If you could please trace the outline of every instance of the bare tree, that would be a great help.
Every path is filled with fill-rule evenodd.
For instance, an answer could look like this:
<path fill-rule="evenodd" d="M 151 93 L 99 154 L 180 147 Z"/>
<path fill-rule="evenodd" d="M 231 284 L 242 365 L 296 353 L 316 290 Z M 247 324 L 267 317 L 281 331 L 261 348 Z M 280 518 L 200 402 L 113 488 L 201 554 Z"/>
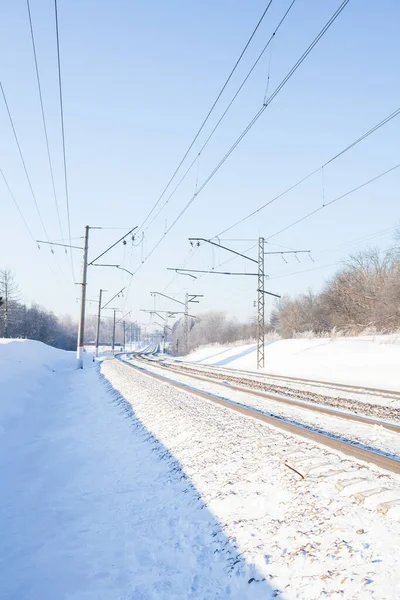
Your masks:
<path fill-rule="evenodd" d="M 20 296 L 20 291 L 18 286 L 12 273 L 9 269 L 0 270 L 0 297 L 2 297 L 2 304 L 1 308 L 2 312 L 2 333 L 3 337 L 7 338 L 9 333 L 9 325 L 10 319 L 12 320 L 15 315 L 17 307 L 17 302 Z"/>
<path fill-rule="evenodd" d="M 371 330 L 383 332 L 396 331 L 400 326 L 400 256 L 396 249 L 383 252 L 376 249 L 370 249 L 349 257 L 343 267 L 329 280 L 320 294 L 314 294 L 310 291 L 295 298 L 283 298 L 277 306 L 271 317 L 270 325 L 283 337 L 292 337 L 299 333 L 323 334 L 335 329 L 348 334 L 356 334 L 362 331 Z"/>

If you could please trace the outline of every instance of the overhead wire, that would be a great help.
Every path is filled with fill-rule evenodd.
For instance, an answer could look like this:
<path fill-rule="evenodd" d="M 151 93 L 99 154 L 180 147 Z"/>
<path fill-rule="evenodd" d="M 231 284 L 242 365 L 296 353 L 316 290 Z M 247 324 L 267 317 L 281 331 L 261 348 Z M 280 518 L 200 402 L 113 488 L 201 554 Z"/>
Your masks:
<path fill-rule="evenodd" d="M 71 246 L 71 228 L 70 219 L 69 196 L 68 183 L 67 168 L 66 149 L 65 136 L 64 115 L 63 102 L 62 81 L 61 70 L 60 49 L 59 36 L 58 13 L 57 0 L 54 0 L 55 21 L 56 39 L 57 56 L 59 93 L 60 113 L 61 125 L 62 141 L 63 161 L 64 181 L 66 205 L 68 230 L 69 242 Z M 74 276 L 73 256 L 71 251 L 70 253 L 71 267 Z"/>
<path fill-rule="evenodd" d="M 209 142 L 230 108 L 246 82 L 263 55 L 295 3 L 295 0 L 292 0 L 288 8 L 285 12 L 271 36 L 239 87 L 229 104 L 209 135 L 199 152 L 177 184 L 169 196 L 166 201 L 146 227 L 144 231 L 148 229 L 177 190 L 190 171 Z M 218 169 L 222 165 L 239 142 L 237 142 L 231 149 L 228 155 L 226 155 L 221 163 L 218 167 L 204 183 L 199 189 L 196 182 L 196 189 L 191 201 L 189 204 L 195 199 Z M 139 228 L 140 231 L 159 203 L 183 162 L 183 159 L 182 162 L 179 166 L 158 200 Z M 170 230 L 183 213 L 178 216 L 178 218 L 164 232 L 163 236 L 159 241 L 157 245 L 161 242 L 164 236 L 168 234 Z M 146 261 L 149 256 L 148 255 L 142 259 L 140 267 Z M 346 0 L 342 3 L 343 7 L 350 1 Z M 127 297 L 130 289 L 130 283 L 129 281 Z M 251 38 L 245 48 L 247 48 L 252 38 Z M 335 15 L 337 16 L 340 14 L 341 10 Z M 156 248 L 153 248 L 150 253 L 151 254 Z M 217 102 L 216 101 L 213 107 L 214 108 Z M 192 144 L 188 151 L 190 150 L 193 145 Z M 203 128 L 205 123 L 200 127 Z M 212 110 L 211 110 L 208 116 L 211 114 Z M 131 254 L 130 265 L 132 258 Z M 138 269 L 135 270 L 135 275 Z M 186 158 L 187 154 L 183 157 Z M 233 74 L 233 70 L 230 76 Z M 257 26 L 258 27 L 261 21 Z"/>
<path fill-rule="evenodd" d="M 363 134 L 325 162 L 320 166 L 309 173 L 264 204 L 259 207 L 227 228 L 217 234 L 214 238 L 220 237 L 237 226 L 240 225 L 252 217 L 277 200 L 281 198 L 300 185 L 331 163 L 364 140 L 368 137 L 400 114 L 400 108 L 398 108 L 383 119 Z"/>
<path fill-rule="evenodd" d="M 322 210 L 342 199 L 356 192 L 370 184 L 394 171 L 400 167 L 400 162 L 398 164 L 383 172 L 370 179 L 363 183 L 331 200 L 311 211 L 295 221 L 288 225 L 271 235 L 265 238 L 267 241 L 280 234 L 286 231 L 299 223 L 307 219 Z"/>
<path fill-rule="evenodd" d="M 357 238 L 353 239 L 347 242 L 329 248 L 325 248 L 317 251 L 313 250 L 313 255 L 318 254 L 323 254 L 330 253 L 333 251 L 367 242 L 379 237 L 386 236 L 390 233 L 393 233 L 396 229 L 396 227 L 391 227 Z"/>
<path fill-rule="evenodd" d="M 149 218 L 151 216 L 168 189 L 182 165 L 199 136 L 211 115 L 214 109 L 226 88 L 233 75 L 263 20 L 273 0 L 269 0 L 269 1 L 260 18 L 245 45 L 234 65 L 212 105 L 198 130 L 174 172 L 154 205 L 138 229 L 141 230 Z"/>
<path fill-rule="evenodd" d="M 27 221 L 24 216 L 17 200 L 2 169 L 0 167 L 0 173 L 11 197 L 20 216 L 24 224 L 27 231 L 33 242 L 39 249 L 39 245 L 32 232 L 29 226 Z M 63 282 L 70 288 L 63 272 L 53 252 L 52 253 L 54 257 L 61 276 Z M 46 265 L 49 269 L 53 277 L 57 277 L 57 275 L 52 268 L 50 264 L 46 262 Z"/>
<path fill-rule="evenodd" d="M 237 256 L 233 256 L 226 260 L 221 262 L 213 268 L 217 269 L 235 260 L 239 260 Z M 244 254 L 256 248 L 258 244 L 254 244 L 244 250 Z M 203 278 L 208 276 L 210 274 L 208 273 L 204 273 L 202 274 L 198 274 L 196 277 L 197 280 L 203 279 Z M 181 295 L 181 293 L 187 289 L 187 286 L 184 286 L 177 294 L 173 295 L 173 297 L 177 297 L 177 296 Z M 179 273 L 176 273 L 173 278 L 174 279 L 179 276 Z M 193 248 L 193 250 L 198 250 L 197 246 L 196 248 Z M 178 270 L 179 272 L 179 267 Z"/>
<path fill-rule="evenodd" d="M 138 267 L 134 273 L 135 274 L 150 257 L 184 214 L 232 153 L 250 130 L 273 100 L 279 93 L 320 40 L 347 5 L 350 0 L 344 0 L 335 12 L 330 18 L 318 34 L 296 62 L 270 96 L 255 115 L 228 151 L 213 170 L 202 183 L 198 190 L 189 200 L 170 225 L 156 243 L 146 257 Z"/>
<path fill-rule="evenodd" d="M 191 247 L 188 253 L 188 254 L 182 263 L 180 263 L 179 267 L 181 268 L 185 267 L 194 254 L 198 248 L 196 247 Z M 178 276 L 177 272 L 166 285 L 162 290 L 163 294 Z"/>
<path fill-rule="evenodd" d="M 270 44 L 275 38 L 276 35 L 293 6 L 296 0 L 292 0 L 292 1 L 267 42 L 264 46 L 260 53 L 245 77 L 234 95 L 226 108 L 198 152 L 196 156 L 174 188 L 166 200 L 159 209 L 151 221 L 146 226 L 145 231 L 149 228 L 169 202 L 194 166 L 219 127 L 234 102 L 248 80 L 250 76 L 266 51 Z M 195 193 L 199 193 L 197 183 Z"/>
<path fill-rule="evenodd" d="M 39 219 L 46 237 L 47 241 L 50 241 L 42 216 L 37 200 L 26 165 L 25 159 L 22 151 L 16 130 L 4 89 L 2 82 L 0 80 L 0 87 L 8 116 L 11 125 L 18 150 L 28 184 L 35 206 Z"/>
<path fill-rule="evenodd" d="M 48 162 L 51 178 L 53 194 L 61 237 L 64 238 L 57 196 L 55 185 L 54 175 L 49 144 L 48 134 L 46 121 L 43 101 L 41 84 L 40 79 L 34 33 L 29 0 L 27 0 L 27 7 L 31 37 L 37 82 L 40 103 L 41 109 L 42 121 L 47 151 Z"/>
<path fill-rule="evenodd" d="M 371 233 L 365 236 L 355 238 L 344 243 L 331 247 L 319 250 L 317 249 L 313 249 L 313 262 L 319 262 L 320 255 L 330 255 L 335 253 L 336 251 L 366 243 L 378 237 L 387 236 L 391 232 L 395 231 L 396 227 L 392 227 L 380 231 Z M 287 273 L 287 268 L 285 268 L 276 272 L 271 278 L 275 279 L 281 276 L 297 275 L 297 273 L 301 273 L 304 271 L 298 271 L 291 273 Z M 339 263 L 334 263 L 324 266 L 331 266 L 335 264 L 341 264 Z M 303 272 L 307 272 L 314 269 L 312 268 Z"/>
<path fill-rule="evenodd" d="M 306 273 L 313 271 L 334 266 L 345 265 L 345 259 L 327 264 L 309 268 L 305 270 L 289 273 L 284 274 L 270 277 L 269 279 L 272 280 L 279 279 L 287 277 L 294 276 Z M 380 254 L 392 251 L 392 250 L 396 250 L 396 246 L 395 248 L 384 249 L 377 252 Z"/>
<path fill-rule="evenodd" d="M 25 218 L 15 197 L 6 178 L 2 169 L 0 167 L 0 172 L 10 195 L 23 222 L 30 236 L 35 244 L 36 245 L 37 245 L 36 240 Z"/>
<path fill-rule="evenodd" d="M 28 184 L 35 206 L 47 242 L 51 245 L 46 226 L 45 225 L 42 216 L 32 184 L 27 168 L 24 156 L 21 147 L 9 106 L 2 82 L 0 80 L 0 87 L 8 116 L 12 129 L 14 137 L 18 150 Z M 2 176 L 18 210 L 24 221 L 26 220 L 23 216 L 18 204 L 16 201 L 15 196 L 12 192 L 3 172 L 2 171 Z M 51 248 L 52 253 L 54 257 L 62 278 L 65 280 L 65 276 L 55 255 L 54 254 L 54 250 Z M 31 236 L 32 234 L 30 228 L 28 228 Z M 49 264 L 48 266 L 53 274 L 53 272 Z"/>
<path fill-rule="evenodd" d="M 331 253 L 335 250 L 340 249 L 364 242 L 385 234 L 385 235 L 396 230 L 396 227 L 392 227 L 376 232 L 351 240 L 348 242 L 335 247 L 319 251 L 314 250 L 313 253 L 314 257 L 316 252 L 319 254 Z M 277 279 L 291 276 L 295 276 L 299 274 L 307 273 L 312 271 L 339 265 L 343 264 L 343 258 L 342 260 L 328 264 L 320 265 L 300 271 L 296 271 L 289 273 L 285 271 L 280 271 L 275 275 L 270 276 L 269 280 Z M 215 270 L 235 260 L 238 260 L 238 257 L 234 256 L 216 265 Z M 257 243 L 243 251 L 246 254 L 257 247 Z M 197 280 L 207 277 L 209 273 L 197 274 Z M 275 243 L 270 243 L 270 245 L 284 248 L 285 249 L 292 249 Z M 180 290 L 176 296 L 180 295 L 185 290 L 187 286 L 186 286 Z M 244 240 L 232 239 L 231 241 L 246 241 Z M 178 277 L 179 273 L 177 273 L 173 279 Z M 181 268 L 184 265 L 180 265 Z"/>

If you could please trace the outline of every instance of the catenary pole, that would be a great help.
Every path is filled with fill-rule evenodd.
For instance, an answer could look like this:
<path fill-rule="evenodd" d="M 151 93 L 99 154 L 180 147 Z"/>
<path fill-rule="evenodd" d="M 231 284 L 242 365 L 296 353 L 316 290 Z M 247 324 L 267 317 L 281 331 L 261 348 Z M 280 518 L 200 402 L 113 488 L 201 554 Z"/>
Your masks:
<path fill-rule="evenodd" d="M 85 317 L 86 292 L 87 280 L 87 266 L 88 254 L 89 232 L 89 226 L 86 224 L 84 232 L 84 247 L 83 252 L 82 275 L 80 303 L 80 309 L 78 331 L 77 358 L 77 368 L 82 370 L 83 366 L 84 337 Z"/>
<path fill-rule="evenodd" d="M 115 338 L 116 320 L 116 315 L 117 309 L 113 309 L 113 324 L 112 343 L 112 353 L 113 357 L 115 353 Z"/>
<path fill-rule="evenodd" d="M 264 266 L 264 245 L 265 241 L 263 237 L 259 237 L 258 242 L 258 276 L 257 299 L 257 369 L 264 368 L 265 361 L 264 356 L 265 326 L 265 298 L 264 283 L 265 279 Z"/>
<path fill-rule="evenodd" d="M 184 340 L 185 354 L 188 354 L 188 350 L 189 342 L 188 338 L 189 332 L 189 318 L 188 314 L 189 306 L 189 297 L 187 292 L 185 295 L 185 299 L 184 320 Z"/>
<path fill-rule="evenodd" d="M 99 296 L 98 309 L 97 322 L 96 337 L 95 354 L 96 358 L 98 357 L 99 339 L 100 330 L 101 316 L 102 295 L 105 290 L 101 289 L 100 288 Z"/>

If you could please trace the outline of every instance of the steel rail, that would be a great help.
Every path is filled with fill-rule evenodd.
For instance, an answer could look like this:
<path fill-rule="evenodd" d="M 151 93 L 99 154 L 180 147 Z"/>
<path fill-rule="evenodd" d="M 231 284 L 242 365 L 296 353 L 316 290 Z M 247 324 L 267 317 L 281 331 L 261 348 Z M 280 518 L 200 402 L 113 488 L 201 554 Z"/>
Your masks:
<path fill-rule="evenodd" d="M 396 433 L 400 435 L 400 425 L 382 420 L 360 415 L 353 413 L 321 405 L 286 397 L 280 395 L 230 383 L 212 378 L 186 372 L 178 367 L 167 365 L 151 360 L 151 363 L 158 367 L 173 371 L 194 379 L 219 385 L 235 391 L 242 392 L 265 399 L 275 401 L 279 403 L 301 408 L 313 412 L 317 412 L 352 421 L 374 426 L 379 426 Z"/>
<path fill-rule="evenodd" d="M 198 369 L 204 369 L 208 368 L 223 373 L 228 373 L 233 376 L 236 374 L 244 374 L 260 380 L 268 378 L 323 387 L 327 387 L 357 393 L 384 396 L 389 396 L 395 399 L 400 399 L 400 391 L 362 386 L 358 386 L 353 384 L 337 383 L 296 377 L 283 375 L 279 375 L 267 373 L 259 373 L 248 370 L 240 369 L 236 369 L 211 365 L 192 363 L 188 361 L 173 361 L 168 359 L 170 363 L 181 364 L 188 367 Z"/>
<path fill-rule="evenodd" d="M 210 401 L 225 408 L 228 408 L 248 417 L 261 421 L 277 428 L 307 439 L 319 444 L 340 452 L 346 455 L 369 464 L 373 464 L 378 467 L 395 474 L 400 474 L 400 461 L 394 458 L 387 456 L 379 451 L 363 447 L 359 444 L 346 441 L 334 436 L 316 431 L 304 426 L 283 419 L 276 416 L 268 415 L 257 409 L 248 407 L 237 403 L 224 397 L 201 390 L 182 382 L 176 381 L 138 365 L 129 363 L 120 356 L 116 354 L 116 358 L 124 365 L 157 380 L 189 393 Z"/>

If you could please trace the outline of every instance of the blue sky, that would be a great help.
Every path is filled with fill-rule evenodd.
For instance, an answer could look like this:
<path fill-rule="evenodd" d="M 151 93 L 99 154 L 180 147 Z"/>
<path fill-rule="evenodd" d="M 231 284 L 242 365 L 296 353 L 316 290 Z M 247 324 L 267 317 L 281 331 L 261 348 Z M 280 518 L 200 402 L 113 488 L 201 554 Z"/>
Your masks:
<path fill-rule="evenodd" d="M 171 176 L 265 7 L 264 2 L 232 3 L 227 0 L 195 2 L 59 1 L 59 15 L 72 238 L 79 245 L 84 225 L 129 229 L 141 223 Z M 203 293 L 205 298 L 196 310 L 224 309 L 241 319 L 253 315 L 256 281 L 252 277 L 234 278 L 213 275 L 196 280 L 171 274 L 165 267 L 177 267 L 189 256 L 188 236 L 212 237 L 320 165 L 400 105 L 398 25 L 400 21 L 400 6 L 395 0 L 371 1 L 351 0 L 341 15 L 206 188 L 131 281 L 129 296 L 118 300 L 118 306 L 144 322 L 147 318 L 138 309 L 154 306 L 151 291 Z M 270 240 L 270 250 L 286 247 L 311 250 L 315 263 L 302 256 L 300 265 L 294 258 L 267 257 L 268 289 L 280 294 L 295 294 L 310 288 L 318 291 L 348 253 L 376 244 L 382 248 L 393 246 L 393 230 L 399 219 L 399 169 Z M 145 234 L 144 243 L 116 247 L 104 260 L 135 270 L 195 191 L 196 181 L 201 184 L 263 103 L 268 74 L 270 94 L 276 87 L 341 2 L 336 1 L 298 0 L 267 52 L 193 170 Z M 1 77 L 38 202 L 50 239 L 60 240 L 41 119 L 26 5 L 22 0 L 3 6 L 0 24 Z M 240 251 L 253 247 L 258 234 L 267 237 L 323 203 L 347 191 L 400 162 L 399 144 L 400 116 L 337 161 L 239 227 L 226 234 L 227 244 Z M 77 314 L 78 288 L 73 283 L 68 256 L 56 249 L 54 256 L 44 244 L 39 252 L 28 234 L 1 180 L 0 266 L 13 269 L 27 302 L 35 301 L 60 313 Z M 63 180 L 53 3 L 49 0 L 30 0 L 64 237 L 67 231 Z M 4 105 L 0 100 L 0 165 L 36 239 L 44 237 L 23 171 Z M 191 162 L 289 4 L 274 0 L 250 47 L 187 162 Z M 114 269 L 89 269 L 88 297 L 95 299 L 101 286 L 112 295 L 129 282 L 129 276 Z M 194 252 L 186 266 L 205 270 L 231 258 L 224 252 L 204 246 Z M 91 258 L 123 234 L 123 229 L 91 231 Z M 231 270 L 251 270 L 251 264 L 240 258 L 229 263 Z M 74 253 L 75 281 L 79 276 L 80 254 Z M 173 306 L 158 300 L 159 309 Z"/>

